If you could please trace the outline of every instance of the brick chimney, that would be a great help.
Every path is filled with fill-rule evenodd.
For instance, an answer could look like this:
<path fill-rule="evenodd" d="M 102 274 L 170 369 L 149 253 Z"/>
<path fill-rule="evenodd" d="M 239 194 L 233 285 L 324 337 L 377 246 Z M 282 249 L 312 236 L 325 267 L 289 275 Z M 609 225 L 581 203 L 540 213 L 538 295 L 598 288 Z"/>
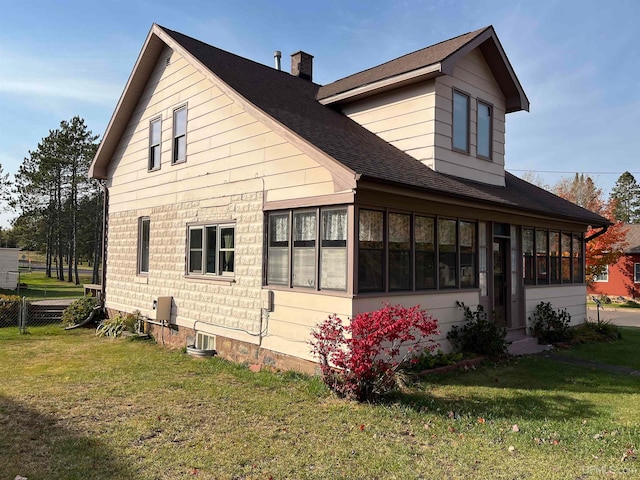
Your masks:
<path fill-rule="evenodd" d="M 300 51 L 291 55 L 291 74 L 298 77 L 311 81 L 312 79 L 313 56 L 309 54 L 302 51 Z"/>

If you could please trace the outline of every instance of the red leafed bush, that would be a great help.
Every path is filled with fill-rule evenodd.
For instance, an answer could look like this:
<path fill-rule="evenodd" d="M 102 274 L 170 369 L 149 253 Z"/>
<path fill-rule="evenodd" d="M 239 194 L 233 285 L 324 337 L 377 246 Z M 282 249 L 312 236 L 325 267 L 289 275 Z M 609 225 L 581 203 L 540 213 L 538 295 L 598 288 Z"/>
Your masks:
<path fill-rule="evenodd" d="M 418 306 L 408 308 L 398 305 L 385 304 L 380 310 L 359 314 L 346 325 L 335 314 L 330 316 L 313 331 L 311 343 L 312 351 L 319 359 L 323 380 L 331 389 L 341 396 L 361 401 L 371 399 L 392 389 L 395 384 L 395 373 L 413 357 L 425 349 L 432 351 L 439 346 L 430 337 L 437 334 L 437 319 L 432 317 Z"/>

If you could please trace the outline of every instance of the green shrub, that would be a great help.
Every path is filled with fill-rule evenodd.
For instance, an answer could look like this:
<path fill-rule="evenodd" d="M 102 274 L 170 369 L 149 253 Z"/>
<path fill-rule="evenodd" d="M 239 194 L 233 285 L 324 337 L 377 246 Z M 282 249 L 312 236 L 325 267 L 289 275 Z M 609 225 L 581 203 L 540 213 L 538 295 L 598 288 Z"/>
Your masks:
<path fill-rule="evenodd" d="M 569 327 L 571 316 L 566 309 L 553 309 L 550 302 L 542 302 L 537 305 L 533 315 L 528 318 L 530 330 L 533 336 L 537 337 L 540 344 L 548 344 L 552 343 L 565 342 L 571 340 L 571 333 Z"/>
<path fill-rule="evenodd" d="M 78 324 L 85 320 L 89 316 L 91 312 L 99 303 L 98 299 L 94 297 L 84 297 L 77 300 L 70 304 L 63 312 L 62 319 L 62 323 L 69 326 Z"/>
<path fill-rule="evenodd" d="M 484 308 L 479 304 L 474 312 L 462 302 L 456 302 L 456 304 L 464 313 L 464 318 L 466 323 L 461 326 L 454 325 L 447 335 L 447 338 L 456 352 L 469 353 L 484 355 L 491 357 L 498 357 L 503 355 L 507 352 L 508 343 L 506 340 L 506 329 L 489 320 Z"/>
<path fill-rule="evenodd" d="M 637 302 L 633 300 L 629 300 L 620 306 L 627 308 L 640 308 L 640 303 Z"/>
<path fill-rule="evenodd" d="M 8 295 L 0 294 L 0 322 L 5 322 L 12 323 L 17 322 L 18 318 L 19 307 L 21 300 L 20 296 L 14 295 Z"/>
<path fill-rule="evenodd" d="M 572 343 L 589 343 L 611 341 L 615 341 L 621 338 L 621 334 L 619 329 L 617 326 L 605 321 L 595 322 L 587 321 L 571 329 L 572 337 Z"/>
<path fill-rule="evenodd" d="M 139 311 L 135 311 L 134 313 L 118 314 L 114 318 L 107 319 L 100 323 L 96 330 L 96 335 L 100 337 L 104 336 L 115 337 L 120 337 L 125 330 L 134 333 L 138 333 L 141 331 L 142 317 Z"/>
<path fill-rule="evenodd" d="M 601 294 L 598 298 L 599 302 L 602 304 L 611 304 L 612 302 L 611 298 L 605 294 Z"/>
<path fill-rule="evenodd" d="M 434 355 L 430 350 L 426 349 L 422 353 L 411 360 L 411 370 L 418 372 L 422 371 L 450 365 L 454 365 L 464 358 L 463 353 L 457 352 L 445 353 L 441 350 L 438 350 Z"/>

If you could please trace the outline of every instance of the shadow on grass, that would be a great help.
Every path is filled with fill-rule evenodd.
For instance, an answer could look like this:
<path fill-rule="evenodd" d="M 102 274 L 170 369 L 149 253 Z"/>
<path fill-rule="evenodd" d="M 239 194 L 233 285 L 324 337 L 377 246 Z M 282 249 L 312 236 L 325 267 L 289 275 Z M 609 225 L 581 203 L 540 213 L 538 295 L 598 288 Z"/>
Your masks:
<path fill-rule="evenodd" d="M 402 404 L 417 411 L 439 412 L 445 415 L 452 411 L 456 415 L 499 419 L 517 417 L 534 420 L 545 418 L 552 420 L 564 420 L 590 418 L 600 415 L 607 408 L 607 404 L 597 402 L 601 395 L 628 395 L 637 393 L 640 386 L 640 379 L 581 367 L 561 364 L 539 357 L 528 358 L 494 365 L 485 365 L 474 371 L 462 372 L 423 378 L 414 384 L 407 392 L 394 394 L 384 399 L 383 403 Z"/>
<path fill-rule="evenodd" d="M 29 478 L 63 479 L 76 478 L 106 479 L 121 478 L 135 478 L 134 473 L 101 441 L 72 431 L 59 424 L 55 417 L 43 415 L 8 398 L 0 396 L 0 478 L 13 478 L 17 475 Z"/>

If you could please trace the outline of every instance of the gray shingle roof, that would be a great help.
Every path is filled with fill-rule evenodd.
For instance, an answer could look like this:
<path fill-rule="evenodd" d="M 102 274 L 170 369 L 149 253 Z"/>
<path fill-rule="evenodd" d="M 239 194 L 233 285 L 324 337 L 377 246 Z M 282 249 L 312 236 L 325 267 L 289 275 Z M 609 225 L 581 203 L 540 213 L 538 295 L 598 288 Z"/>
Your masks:
<path fill-rule="evenodd" d="M 264 112 L 296 134 L 361 176 L 361 180 L 389 183 L 436 193 L 445 196 L 462 198 L 488 205 L 496 205 L 523 211 L 552 216 L 556 218 L 579 221 L 596 226 L 607 224 L 607 220 L 507 173 L 505 187 L 487 185 L 435 172 L 342 114 L 316 101 L 320 86 L 316 84 L 227 52 L 177 32 L 160 27 L 171 37 L 206 67 L 240 95 Z M 479 34 L 485 29 L 468 34 Z"/>
<path fill-rule="evenodd" d="M 626 236 L 627 247 L 625 248 L 624 253 L 629 254 L 640 254 L 640 224 L 629 224 L 625 226 L 628 228 Z"/>

